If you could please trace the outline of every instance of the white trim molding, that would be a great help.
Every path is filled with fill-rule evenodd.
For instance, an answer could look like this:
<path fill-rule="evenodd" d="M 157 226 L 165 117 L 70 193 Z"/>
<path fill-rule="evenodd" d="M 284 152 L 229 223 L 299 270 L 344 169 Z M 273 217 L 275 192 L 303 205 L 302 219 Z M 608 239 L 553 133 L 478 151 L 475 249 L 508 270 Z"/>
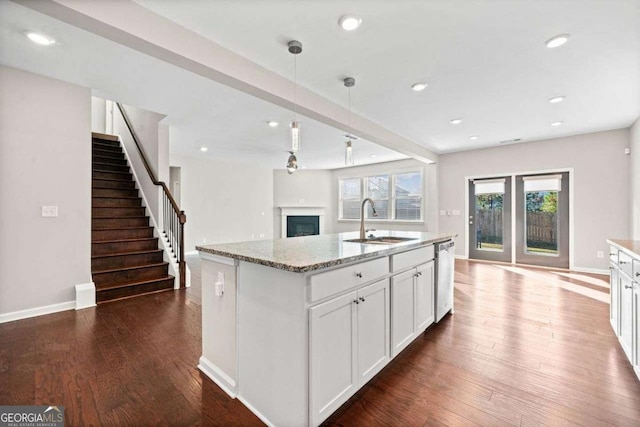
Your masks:
<path fill-rule="evenodd" d="M 75 309 L 78 310 L 82 309 L 96 306 L 96 290 L 94 281 L 87 283 L 75 285 L 76 298 L 75 305 Z"/>
<path fill-rule="evenodd" d="M 202 372 L 221 388 L 226 393 L 232 398 L 237 398 L 237 386 L 235 381 L 216 366 L 203 356 L 199 360 L 198 368 Z"/>
<path fill-rule="evenodd" d="M 4 323 L 39 316 L 63 311 L 72 310 L 76 307 L 76 301 L 68 301 L 66 302 L 38 307 L 1 314 L 0 315 L 0 323 Z"/>
<path fill-rule="evenodd" d="M 280 206 L 281 214 L 281 238 L 287 238 L 287 216 L 319 216 L 319 234 L 321 235 L 325 233 L 325 207 L 301 206 Z"/>

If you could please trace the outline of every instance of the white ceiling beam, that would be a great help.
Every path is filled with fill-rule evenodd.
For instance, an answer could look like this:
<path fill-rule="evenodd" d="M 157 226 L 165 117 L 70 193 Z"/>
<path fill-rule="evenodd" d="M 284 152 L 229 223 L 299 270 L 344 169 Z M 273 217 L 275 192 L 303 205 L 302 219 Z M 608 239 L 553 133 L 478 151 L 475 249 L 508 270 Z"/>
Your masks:
<path fill-rule="evenodd" d="M 110 1 L 46 0 L 14 0 L 19 4 L 159 59 L 287 109 L 293 110 L 293 82 L 277 74 L 129 0 Z M 427 163 L 435 163 L 438 159 L 438 155 L 424 147 L 364 117 L 351 113 L 351 134 Z M 339 129 L 347 129 L 347 109 L 303 87 L 297 87 L 297 109 L 300 114 Z M 283 45 L 283 60 L 290 60 Z"/>

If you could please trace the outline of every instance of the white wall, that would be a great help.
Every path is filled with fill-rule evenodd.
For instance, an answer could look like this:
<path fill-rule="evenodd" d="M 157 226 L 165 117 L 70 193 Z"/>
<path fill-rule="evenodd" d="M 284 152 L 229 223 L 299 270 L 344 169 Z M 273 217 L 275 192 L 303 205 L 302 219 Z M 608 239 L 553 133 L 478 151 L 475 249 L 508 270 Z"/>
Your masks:
<path fill-rule="evenodd" d="M 181 207 L 185 212 L 187 219 L 185 226 L 185 251 L 193 251 L 197 245 L 273 238 L 273 170 L 248 164 L 171 154 L 170 165 L 181 167 Z"/>
<path fill-rule="evenodd" d="M 91 99 L 91 131 L 99 133 L 105 133 L 106 115 L 106 102 L 103 98 L 93 97 Z"/>
<path fill-rule="evenodd" d="M 332 172 L 328 170 L 299 170 L 290 176 L 286 170 L 273 170 L 274 198 L 273 233 L 276 238 L 281 237 L 281 212 L 280 207 L 325 207 L 325 233 L 329 234 L 333 232 L 335 205 L 332 188 L 333 178 Z"/>
<path fill-rule="evenodd" d="M 419 168 L 423 168 L 424 206 L 425 211 L 423 215 L 424 223 L 392 223 L 371 219 L 366 220 L 367 227 L 372 228 L 405 231 L 438 231 L 437 203 L 438 199 L 438 185 L 437 164 L 428 164 L 412 159 L 411 159 L 333 170 L 332 195 L 334 214 L 334 223 L 332 228 L 335 233 L 359 230 L 360 220 L 339 220 L 338 204 L 339 190 L 339 180 L 350 177 L 365 176 L 395 172 L 405 170 L 415 170 Z"/>
<path fill-rule="evenodd" d="M 640 240 L 640 118 L 638 118 L 631 128 L 630 133 L 631 163 L 631 214 L 632 222 L 631 227 L 632 229 L 631 238 L 635 240 Z"/>
<path fill-rule="evenodd" d="M 440 231 L 458 232 L 457 255 L 464 255 L 467 224 L 464 214 L 465 206 L 465 177 L 494 174 L 498 175 L 543 170 L 573 168 L 574 190 L 574 234 L 573 249 L 576 268 L 608 269 L 608 258 L 600 259 L 596 257 L 597 250 L 608 254 L 607 238 L 630 238 L 629 211 L 630 156 L 623 154 L 629 143 L 629 129 L 615 130 L 493 148 L 440 155 L 439 204 L 441 210 L 461 210 L 461 216 L 440 216 Z"/>
<path fill-rule="evenodd" d="M 14 69 L 0 66 L 0 201 L 4 214 L 0 224 L 0 321 L 8 313 L 75 301 L 75 285 L 91 282 L 91 94 L 89 89 Z M 55 218 L 41 218 L 42 205 L 57 205 L 59 217 Z"/>
<path fill-rule="evenodd" d="M 146 158 L 157 179 L 161 180 L 161 176 L 168 180 L 169 174 L 168 154 L 169 148 L 169 128 L 158 123 L 167 116 L 158 113 L 152 112 L 129 106 L 124 106 L 126 112 Z M 129 156 L 131 166 L 134 170 L 138 179 L 138 185 L 147 200 L 151 214 L 161 228 L 163 223 L 160 217 L 162 199 L 161 197 L 162 189 L 158 186 L 154 185 L 144 165 L 131 135 L 119 111 L 116 111 L 113 119 L 114 134 L 120 135 L 125 149 Z M 117 110 L 117 106 L 113 107 Z"/>

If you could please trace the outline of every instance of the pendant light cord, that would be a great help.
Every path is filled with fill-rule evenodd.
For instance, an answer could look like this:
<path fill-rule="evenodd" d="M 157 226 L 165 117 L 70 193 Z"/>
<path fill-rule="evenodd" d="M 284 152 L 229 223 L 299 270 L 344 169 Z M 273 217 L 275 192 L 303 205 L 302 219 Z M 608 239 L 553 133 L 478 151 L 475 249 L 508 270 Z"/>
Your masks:
<path fill-rule="evenodd" d="M 297 54 L 294 54 L 294 123 L 297 119 Z"/>

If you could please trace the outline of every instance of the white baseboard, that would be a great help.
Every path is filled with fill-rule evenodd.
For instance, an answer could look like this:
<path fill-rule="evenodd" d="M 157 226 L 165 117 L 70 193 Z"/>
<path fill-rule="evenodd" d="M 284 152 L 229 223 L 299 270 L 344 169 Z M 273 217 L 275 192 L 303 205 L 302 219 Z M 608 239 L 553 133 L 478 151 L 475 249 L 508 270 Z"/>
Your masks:
<path fill-rule="evenodd" d="M 206 358 L 203 355 L 199 360 L 198 368 L 228 394 L 232 398 L 237 398 L 237 389 L 235 381 Z"/>
<path fill-rule="evenodd" d="M 199 251 L 195 250 L 191 251 L 187 251 L 185 252 L 185 256 L 196 255 L 200 254 L 199 253 Z"/>
<path fill-rule="evenodd" d="M 577 267 L 573 267 L 570 271 L 580 272 L 584 273 L 588 273 L 606 275 L 610 275 L 610 270 L 608 269 L 599 269 L 589 268 Z"/>
<path fill-rule="evenodd" d="M 76 306 L 76 301 L 68 301 L 66 302 L 44 306 L 23 310 L 0 314 L 0 323 L 4 323 L 29 318 L 49 314 L 69 310 L 73 310 Z"/>
<path fill-rule="evenodd" d="M 272 427 L 275 425 L 272 423 L 262 414 L 254 407 L 241 396 L 237 396 L 238 400 L 246 407 L 263 422 L 267 425 L 267 426 Z"/>
<path fill-rule="evenodd" d="M 640 380 L 640 365 L 636 365 L 638 366 L 634 366 L 634 371 L 639 380 Z"/>
<path fill-rule="evenodd" d="M 76 296 L 76 300 L 75 309 L 77 310 L 96 306 L 96 291 L 94 282 L 91 282 L 83 284 L 79 284 L 75 286 Z"/>
<path fill-rule="evenodd" d="M 460 255 L 456 254 L 454 256 L 455 259 L 459 259 L 466 260 L 468 259 L 468 257 L 464 255 Z"/>

